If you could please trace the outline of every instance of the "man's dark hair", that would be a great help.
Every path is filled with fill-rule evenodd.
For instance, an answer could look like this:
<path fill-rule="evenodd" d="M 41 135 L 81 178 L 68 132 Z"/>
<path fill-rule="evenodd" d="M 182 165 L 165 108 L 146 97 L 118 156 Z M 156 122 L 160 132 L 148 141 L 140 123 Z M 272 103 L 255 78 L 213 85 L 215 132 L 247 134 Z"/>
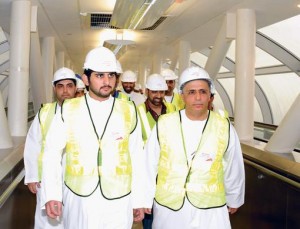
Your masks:
<path fill-rule="evenodd" d="M 57 83 L 63 80 L 69 80 L 74 81 L 72 82 L 76 85 L 75 86 L 77 85 L 77 81 L 75 79 L 71 78 L 67 78 L 65 79 L 58 80 L 54 82 L 53 81 L 54 88 L 57 84 Z"/>
<path fill-rule="evenodd" d="M 93 71 L 94 70 L 88 69 L 84 69 L 84 73 L 88 78 L 89 79 Z"/>

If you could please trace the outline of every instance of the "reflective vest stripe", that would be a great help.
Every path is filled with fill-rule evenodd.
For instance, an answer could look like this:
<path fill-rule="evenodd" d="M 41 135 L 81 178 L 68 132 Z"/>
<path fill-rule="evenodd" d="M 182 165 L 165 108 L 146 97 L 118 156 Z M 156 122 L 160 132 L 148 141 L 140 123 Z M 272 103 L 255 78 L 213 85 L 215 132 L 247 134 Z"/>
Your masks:
<path fill-rule="evenodd" d="M 53 103 L 43 104 L 41 108 L 40 109 L 39 114 L 38 114 L 41 131 L 42 139 L 41 151 L 38 157 L 38 173 L 39 181 L 41 180 L 42 174 L 42 162 L 44 151 L 46 137 L 50 126 L 54 117 L 57 104 L 56 102 Z"/>
<path fill-rule="evenodd" d="M 144 103 L 138 106 L 138 113 L 140 117 L 142 125 L 142 134 L 144 142 L 145 143 L 149 137 L 151 133 L 152 129 L 156 123 L 149 111 L 146 114 L 146 110 L 145 103 Z M 175 111 L 176 109 L 174 105 L 170 103 L 166 102 L 164 102 L 164 104 L 166 107 L 166 113 L 170 113 Z"/>
<path fill-rule="evenodd" d="M 138 113 L 140 117 L 142 125 L 142 130 L 143 134 L 142 134 L 144 142 L 145 143 L 149 136 L 151 132 L 150 121 L 148 120 L 146 110 L 144 102 L 143 104 L 139 105 L 137 109 L 138 109 Z"/>

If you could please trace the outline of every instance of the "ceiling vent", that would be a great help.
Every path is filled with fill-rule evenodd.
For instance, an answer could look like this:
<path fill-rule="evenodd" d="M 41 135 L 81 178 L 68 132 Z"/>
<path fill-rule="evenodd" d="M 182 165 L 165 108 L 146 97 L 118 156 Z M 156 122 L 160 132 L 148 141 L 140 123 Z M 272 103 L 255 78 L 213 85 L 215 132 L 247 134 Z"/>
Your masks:
<path fill-rule="evenodd" d="M 104 13 L 98 14 L 93 13 L 91 14 L 90 15 L 90 28 L 93 29 L 107 28 L 108 29 L 118 29 L 118 28 L 111 25 L 110 26 L 110 22 L 112 14 L 102 14 Z"/>
<path fill-rule="evenodd" d="M 110 24 L 112 15 L 113 14 L 93 13 L 86 16 L 85 15 L 85 20 L 87 20 L 91 29 L 122 29 L 114 26 L 113 26 Z M 166 16 L 162 16 L 151 26 L 146 28 L 140 29 L 143 30 L 153 30 L 157 28 L 167 17 Z"/>

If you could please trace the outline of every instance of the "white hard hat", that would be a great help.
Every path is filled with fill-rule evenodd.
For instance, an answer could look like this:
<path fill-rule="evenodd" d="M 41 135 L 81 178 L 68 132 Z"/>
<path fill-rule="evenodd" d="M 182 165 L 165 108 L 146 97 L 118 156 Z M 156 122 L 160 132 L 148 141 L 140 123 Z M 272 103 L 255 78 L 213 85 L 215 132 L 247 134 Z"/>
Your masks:
<path fill-rule="evenodd" d="M 129 70 L 128 70 L 124 72 L 123 73 L 121 79 L 122 82 L 135 82 L 137 81 L 137 77 L 136 75 L 133 71 Z"/>
<path fill-rule="evenodd" d="M 54 74 L 53 81 L 52 80 L 53 87 L 55 82 L 68 79 L 75 80 L 75 84 L 77 84 L 77 80 L 78 80 L 75 74 L 71 69 L 63 67 L 63 68 L 58 69 Z"/>
<path fill-rule="evenodd" d="M 115 55 L 112 51 L 107 48 L 103 47 L 98 47 L 94 49 L 93 49 L 87 54 L 84 65 L 83 69 L 90 69 L 94 71 L 101 72 L 117 72 L 117 61 Z"/>
<path fill-rule="evenodd" d="M 141 84 L 137 83 L 136 85 L 135 83 L 135 89 L 138 90 L 142 89 L 142 88 Z"/>
<path fill-rule="evenodd" d="M 161 71 L 161 75 L 166 79 L 164 80 L 174 80 L 178 79 L 178 76 L 170 69 L 164 69 Z"/>
<path fill-rule="evenodd" d="M 215 92 L 214 84 L 209 75 L 204 69 L 196 66 L 192 66 L 194 67 L 189 67 L 183 71 L 180 77 L 179 82 L 179 86 L 180 90 L 182 90 L 185 84 L 190 81 L 197 80 L 207 80 L 209 83 L 211 93 L 214 94 Z"/>
<path fill-rule="evenodd" d="M 81 79 L 77 79 L 77 89 L 85 89 L 86 87 L 84 83 Z"/>
<path fill-rule="evenodd" d="M 118 74 L 122 74 L 123 72 L 122 67 L 119 61 L 117 59 L 117 69 L 116 73 Z"/>
<path fill-rule="evenodd" d="M 151 74 L 147 79 L 146 84 L 146 88 L 153 91 L 164 91 L 168 90 L 168 87 L 164 78 L 164 77 L 159 74 Z"/>

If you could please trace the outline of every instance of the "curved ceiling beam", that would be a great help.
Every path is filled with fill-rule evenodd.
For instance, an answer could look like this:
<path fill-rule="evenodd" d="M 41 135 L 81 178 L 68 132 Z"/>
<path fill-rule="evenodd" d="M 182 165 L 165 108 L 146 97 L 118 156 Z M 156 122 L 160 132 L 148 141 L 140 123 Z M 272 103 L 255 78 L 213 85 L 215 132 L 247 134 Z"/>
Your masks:
<path fill-rule="evenodd" d="M 259 84 L 255 80 L 255 97 L 256 97 L 261 110 L 263 119 L 263 123 L 272 124 L 274 124 L 274 120 L 272 110 L 269 102 L 267 98 L 267 97 L 262 89 Z"/>
<path fill-rule="evenodd" d="M 255 80 L 255 96 L 258 102 L 262 113 L 263 121 L 264 123 L 273 124 L 273 120 L 274 121 L 272 112 L 270 104 L 263 90 Z M 234 72 L 235 70 L 235 63 L 231 60 L 227 58 L 226 58 L 224 62 L 223 61 L 223 66 L 229 70 L 229 71 Z M 227 106 L 226 109 L 228 109 Z M 224 99 L 223 97 L 222 100 Z"/>
<path fill-rule="evenodd" d="M 277 59 L 289 68 L 299 76 L 300 76 L 300 59 L 299 59 L 293 54 L 288 50 L 273 40 L 262 33 L 258 32 L 256 32 L 256 44 L 257 46 Z"/>
<path fill-rule="evenodd" d="M 228 112 L 229 117 L 234 117 L 233 105 L 232 104 L 230 98 L 222 84 L 217 80 L 215 80 L 215 87 L 218 92 L 218 93 L 220 96 L 224 105 L 225 110 Z"/>
<path fill-rule="evenodd" d="M 259 104 L 262 114 L 264 124 L 265 123 L 273 124 L 274 119 L 273 116 L 270 104 L 266 96 L 266 95 L 258 83 L 255 80 L 255 96 Z M 228 112 L 229 116 L 233 117 L 234 112 L 233 109 L 232 104 L 228 95 L 224 87 L 216 80 L 216 88 L 224 104 L 225 108 Z M 231 73 L 232 77 L 235 77 L 234 73 L 235 71 L 235 62 L 234 62 L 230 59 L 226 57 L 225 58 L 223 62 L 223 66 L 228 69 Z M 207 56 L 209 56 L 211 49 L 206 49 L 205 51 L 201 53 Z M 223 74 L 219 74 L 219 76 L 217 76 L 217 80 L 219 78 L 224 78 L 222 77 L 218 77 Z"/>

